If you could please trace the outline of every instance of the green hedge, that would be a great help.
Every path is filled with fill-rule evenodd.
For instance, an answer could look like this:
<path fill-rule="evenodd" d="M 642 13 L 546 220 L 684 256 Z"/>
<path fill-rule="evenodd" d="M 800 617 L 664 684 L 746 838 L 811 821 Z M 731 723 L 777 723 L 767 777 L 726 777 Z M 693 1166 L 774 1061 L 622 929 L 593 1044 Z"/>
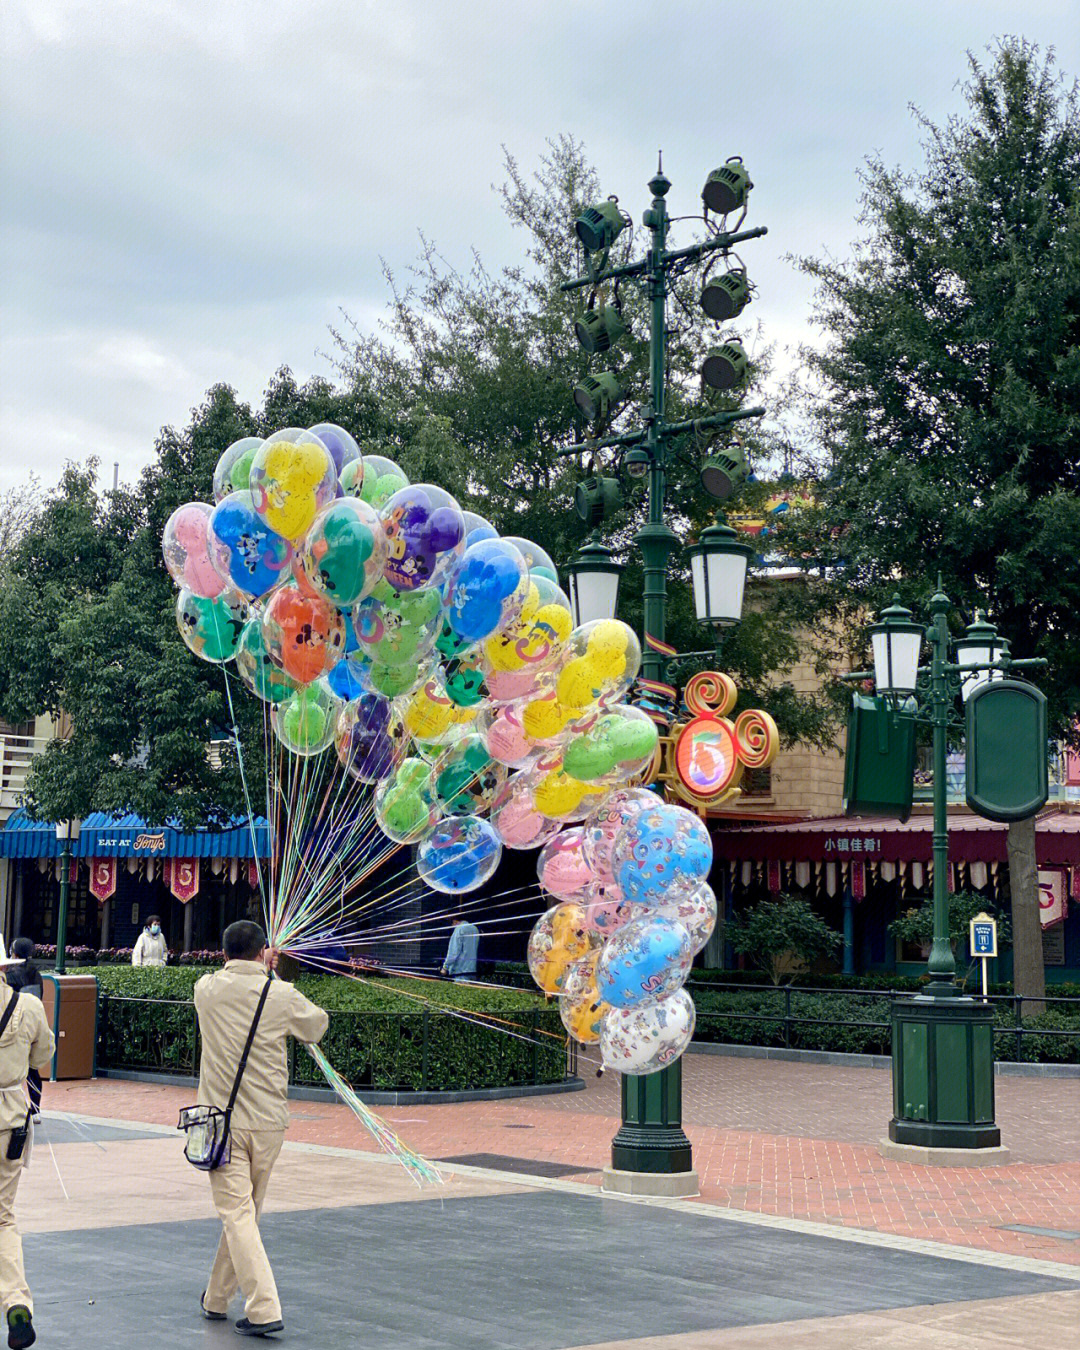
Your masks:
<path fill-rule="evenodd" d="M 444 982 L 403 979 L 363 982 L 328 976 L 300 976 L 296 985 L 330 1013 L 330 1026 L 321 1044 L 334 1068 L 356 1088 L 378 1090 L 460 1090 L 560 1082 L 566 1077 L 565 1034 L 556 1008 L 538 995 L 516 990 L 484 990 Z M 194 983 L 206 971 L 190 968 L 138 969 L 107 966 L 94 969 L 103 995 L 98 1064 L 107 1067 L 190 1074 L 197 1072 L 198 1044 L 192 997 Z M 322 1073 L 302 1048 L 292 1048 L 289 1079 L 297 1085 L 322 1086 Z M 458 1014 L 482 1014 L 498 1020 L 488 1027 Z"/>

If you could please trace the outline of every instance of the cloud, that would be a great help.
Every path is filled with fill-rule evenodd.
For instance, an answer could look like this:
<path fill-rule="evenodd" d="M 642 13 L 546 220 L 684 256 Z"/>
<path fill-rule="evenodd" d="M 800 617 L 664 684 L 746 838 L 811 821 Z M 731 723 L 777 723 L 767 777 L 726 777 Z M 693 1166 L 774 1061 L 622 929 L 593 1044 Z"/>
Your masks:
<path fill-rule="evenodd" d="M 551 136 L 567 130 L 584 140 L 605 184 L 640 219 L 657 148 L 663 148 L 677 214 L 697 212 L 703 175 L 732 152 L 744 155 L 755 180 L 752 220 L 769 225 L 769 237 L 747 247 L 745 260 L 759 289 L 754 314 L 785 339 L 806 332 L 810 289 L 785 260 L 789 253 L 846 252 L 857 228 L 858 166 L 869 151 L 908 165 L 918 163 L 918 130 L 906 107 L 912 99 L 939 122 L 959 107 L 965 48 L 979 48 L 1015 23 L 1014 5 L 992 0 L 976 6 L 915 0 L 903 9 L 820 0 L 814 7 L 768 0 L 740 9 L 703 0 L 665 7 L 643 0 L 594 5 L 402 0 L 392 6 L 367 0 L 8 0 L 2 11 L 4 151 L 0 182 L 2 444 L 49 429 L 34 458 L 44 476 L 55 477 L 65 457 L 95 453 L 131 474 L 150 457 L 159 426 L 185 417 L 210 384 L 223 379 L 254 400 L 280 363 L 305 374 L 328 368 L 316 355 L 342 305 L 369 322 L 387 301 L 379 259 L 402 271 L 414 255 L 421 227 L 451 260 L 466 266 L 474 246 L 492 270 L 520 258 L 522 246 L 489 187 L 500 178 L 503 143 L 527 172 Z M 1063 69 L 1080 69 L 1074 4 L 1032 1 L 1023 12 L 1027 36 L 1057 47 Z M 7 453 L 0 460 L 0 484 L 25 470 Z"/>

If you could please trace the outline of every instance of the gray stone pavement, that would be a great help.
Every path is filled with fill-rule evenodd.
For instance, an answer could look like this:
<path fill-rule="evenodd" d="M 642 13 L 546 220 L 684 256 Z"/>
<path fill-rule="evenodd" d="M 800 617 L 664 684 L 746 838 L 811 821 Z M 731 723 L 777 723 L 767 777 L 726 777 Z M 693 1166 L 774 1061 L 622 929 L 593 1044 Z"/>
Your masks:
<path fill-rule="evenodd" d="M 396 1203 L 298 1209 L 266 1215 L 263 1228 L 280 1287 L 287 1326 L 280 1343 L 332 1350 L 378 1345 L 398 1350 L 556 1350 L 600 1344 L 628 1345 L 657 1336 L 708 1346 L 727 1330 L 837 1318 L 852 1326 L 864 1315 L 979 1299 L 1016 1300 L 1077 1288 L 1073 1281 L 931 1255 L 849 1243 L 722 1218 L 555 1191 L 513 1190 L 507 1193 Z M 43 1347 L 116 1346 L 118 1350 L 239 1344 L 228 1324 L 211 1324 L 200 1318 L 197 1303 L 220 1229 L 208 1218 L 31 1234 L 26 1239 L 27 1263 L 39 1292 L 37 1318 Z M 821 1347 L 853 1342 L 820 1339 Z"/>

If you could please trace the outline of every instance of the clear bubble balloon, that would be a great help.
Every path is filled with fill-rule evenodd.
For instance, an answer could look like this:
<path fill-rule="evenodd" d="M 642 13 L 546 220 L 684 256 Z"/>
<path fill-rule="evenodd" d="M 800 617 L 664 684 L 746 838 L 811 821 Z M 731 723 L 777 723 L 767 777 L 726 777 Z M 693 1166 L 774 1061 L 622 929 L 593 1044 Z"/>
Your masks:
<path fill-rule="evenodd" d="M 291 585 L 275 591 L 266 605 L 263 621 L 264 643 L 272 661 L 299 684 L 306 685 L 324 675 L 343 657 L 346 639 L 345 620 L 340 610 L 322 597 L 312 598 Z"/>
<path fill-rule="evenodd" d="M 566 643 L 563 663 L 557 677 L 556 694 L 559 703 L 567 708 L 586 709 L 602 701 L 606 704 L 614 703 L 629 690 L 640 669 L 641 655 L 638 639 L 630 627 L 618 620 L 600 619 L 581 625 L 572 632 Z"/>
<path fill-rule="evenodd" d="M 350 776 L 363 783 L 374 784 L 388 777 L 403 758 L 406 739 L 389 700 L 375 692 L 363 693 L 345 705 L 338 720 L 335 738 L 335 748 L 339 761 Z"/>
<path fill-rule="evenodd" d="M 335 472 L 339 475 L 346 464 L 354 462 L 361 458 L 360 447 L 349 432 L 336 424 L 324 422 L 311 427 L 310 431 L 329 451 L 334 464 Z"/>
<path fill-rule="evenodd" d="M 594 876 L 585 859 L 582 848 L 584 831 L 579 827 L 564 830 L 543 846 L 537 860 L 537 873 L 541 886 L 552 894 L 565 901 L 579 900 L 585 895 Z"/>
<path fill-rule="evenodd" d="M 466 532 L 466 548 L 483 539 L 493 539 L 498 538 L 498 531 L 486 519 L 471 511 L 463 510 Z"/>
<path fill-rule="evenodd" d="M 400 488 L 379 511 L 389 543 L 389 552 L 384 574 L 390 585 L 404 592 L 441 585 L 464 550 L 465 524 L 461 508 L 453 497 L 442 489 L 432 485 L 423 484 Z"/>
<path fill-rule="evenodd" d="M 432 652 L 440 630 L 442 605 L 442 598 L 436 588 L 398 591 L 384 580 L 376 585 L 371 595 L 354 607 L 353 626 L 361 647 L 374 666 L 414 666 Z"/>
<path fill-rule="evenodd" d="M 602 881 L 614 881 L 612 853 L 616 838 L 623 825 L 640 811 L 662 803 L 662 798 L 650 790 L 641 788 L 618 788 L 607 795 L 585 822 L 584 850 L 586 858 L 595 875 Z"/>
<path fill-rule="evenodd" d="M 716 926 L 718 910 L 716 894 L 707 882 L 693 883 L 689 882 L 669 888 L 664 900 L 650 905 L 647 912 L 681 924 L 690 935 L 692 952 L 695 956 L 704 949 Z"/>
<path fill-rule="evenodd" d="M 362 499 L 377 510 L 381 509 L 395 493 L 410 483 L 407 474 L 393 461 L 380 455 L 366 455 L 360 460 L 347 463 L 341 472 L 340 484 L 344 494 Z"/>
<path fill-rule="evenodd" d="M 176 606 L 177 625 L 183 641 L 195 655 L 212 664 L 224 664 L 235 656 L 242 631 L 248 619 L 248 606 L 244 598 L 235 592 L 227 590 L 214 598 L 200 597 L 185 587 L 179 593 Z"/>
<path fill-rule="evenodd" d="M 448 894 L 459 894 L 474 891 L 490 879 L 498 866 L 502 853 L 502 845 L 489 822 L 475 815 L 442 818 L 417 849 L 416 864 L 418 875 L 431 889 Z"/>
<path fill-rule="evenodd" d="M 515 546 L 522 555 L 530 574 L 542 577 L 558 585 L 558 576 L 555 564 L 548 553 L 530 540 L 516 536 L 505 536 L 506 542 Z"/>
<path fill-rule="evenodd" d="M 600 998 L 595 979 L 596 963 L 600 952 L 594 951 L 587 956 L 573 963 L 567 970 L 559 1000 L 560 1017 L 569 1035 L 577 1042 L 583 1044 L 594 1044 L 599 1041 L 601 1022 L 609 1007 Z"/>
<path fill-rule="evenodd" d="M 602 1018 L 600 1033 L 601 1058 L 605 1067 L 626 1074 L 641 1075 L 654 1073 L 674 1063 L 685 1050 L 693 1038 L 696 1016 L 693 1000 L 685 990 L 680 989 L 645 1007 L 626 1009 L 611 1008 Z"/>
<path fill-rule="evenodd" d="M 636 814 L 617 835 L 612 852 L 613 874 L 629 900 L 644 903 L 661 902 L 674 881 L 703 881 L 707 879 L 712 862 L 713 850 L 707 828 L 697 815 L 683 807 L 667 805 L 658 801 L 656 805 Z"/>
<path fill-rule="evenodd" d="M 337 476 L 332 456 L 324 443 L 310 431 L 296 428 L 286 428 L 267 438 L 252 460 L 249 482 L 255 508 L 272 530 L 292 542 L 299 541 L 311 527 L 317 515 L 336 496 Z"/>
<path fill-rule="evenodd" d="M 373 507 L 362 501 L 348 497 L 336 500 L 321 511 L 304 540 L 300 554 L 304 571 L 313 588 L 342 609 L 351 607 L 371 594 L 381 579 L 387 556 L 387 540 L 377 513 Z"/>
<path fill-rule="evenodd" d="M 226 587 L 226 583 L 213 565 L 210 555 L 209 525 L 214 509 L 206 502 L 191 502 L 177 508 L 170 516 L 163 531 L 162 550 L 167 569 L 178 587 L 187 587 L 193 594 L 209 598 L 219 595 Z"/>
<path fill-rule="evenodd" d="M 624 782 L 642 773 L 652 761 L 659 741 L 658 726 L 643 710 L 627 704 L 617 704 L 588 717 L 577 724 L 563 748 L 563 766 L 568 775 L 583 782 L 595 785 L 613 785 Z"/>
<path fill-rule="evenodd" d="M 527 592 L 528 572 L 521 554 L 507 540 L 485 539 L 467 547 L 450 574 L 447 589 L 446 621 L 454 632 L 472 642 L 478 642 L 488 637 L 519 614 Z"/>
<path fill-rule="evenodd" d="M 556 668 L 565 643 L 574 627 L 568 599 L 556 584 L 543 577 L 531 576 L 519 616 L 507 620 L 483 645 L 484 666 L 489 697 L 500 703 L 522 700 L 533 693 L 541 676 Z"/>
<path fill-rule="evenodd" d="M 248 491 L 251 464 L 262 443 L 262 438 L 250 436 L 234 441 L 221 455 L 215 468 L 213 479 L 213 502 L 218 503 L 234 491 Z"/>
<path fill-rule="evenodd" d="M 265 645 L 262 628 L 262 615 L 254 614 L 247 622 L 242 630 L 236 652 L 237 673 L 245 686 L 262 701 L 275 704 L 291 696 L 297 687 L 296 682 L 272 661 Z"/>
<path fill-rule="evenodd" d="M 591 787 L 569 776 L 564 770 L 561 753 L 557 750 L 542 753 L 526 771 L 536 809 L 547 817 L 569 823 L 586 819 L 599 804 L 607 790 Z"/>
<path fill-rule="evenodd" d="M 271 726 L 276 737 L 287 750 L 300 757 L 311 757 L 322 753 L 333 743 L 339 716 L 344 705 L 331 691 L 325 681 L 320 680 L 306 686 L 297 688 L 291 696 L 271 708 Z"/>
<path fill-rule="evenodd" d="M 444 812 L 452 816 L 483 814 L 490 810 L 496 794 L 505 781 L 509 771 L 492 760 L 481 737 L 473 732 L 463 736 L 452 744 L 436 762 L 435 791 Z"/>
<path fill-rule="evenodd" d="M 380 781 L 375 791 L 374 810 L 375 819 L 382 833 L 393 842 L 400 844 L 414 844 L 427 837 L 435 827 L 440 817 L 439 808 L 434 794 L 433 767 L 418 757 L 410 757 L 403 760 L 389 777 Z"/>
<path fill-rule="evenodd" d="M 223 499 L 214 509 L 208 528 L 210 554 L 214 567 L 229 586 L 252 598 L 262 597 L 289 580 L 294 556 L 292 545 L 268 526 L 255 509 L 252 493 L 239 489 Z"/>
<path fill-rule="evenodd" d="M 535 746 L 525 731 L 522 720 L 523 705 L 508 705 L 496 708 L 482 708 L 477 719 L 477 729 L 484 739 L 489 752 L 495 760 L 511 768 L 520 767 L 530 762 L 535 752 Z"/>
<path fill-rule="evenodd" d="M 594 879 L 589 884 L 580 900 L 586 915 L 586 927 L 606 938 L 639 915 L 640 908 L 626 901 L 620 887 L 614 883 Z"/>
<path fill-rule="evenodd" d="M 680 924 L 649 914 L 632 920 L 612 934 L 604 946 L 597 967 L 597 985 L 603 999 L 616 1008 L 630 1008 L 653 1002 L 681 987 L 691 968 L 693 956 L 689 934 Z"/>
<path fill-rule="evenodd" d="M 453 702 L 447 693 L 440 674 L 436 672 L 414 691 L 405 705 L 402 716 L 406 731 L 417 741 L 433 745 L 447 744 L 461 735 L 461 729 L 473 722 L 478 710 L 474 708 L 463 708 Z"/>
<path fill-rule="evenodd" d="M 527 960 L 533 980 L 545 993 L 561 993 L 571 966 L 584 957 L 599 943 L 598 937 L 585 929 L 583 914 L 578 906 L 565 904 L 553 907 L 538 919 L 531 933 L 527 948 Z"/>
<path fill-rule="evenodd" d="M 504 845 L 515 850 L 534 849 L 542 846 L 562 829 L 562 822 L 549 820 L 536 811 L 532 801 L 531 790 L 520 774 L 513 774 L 498 790 L 492 802 L 491 821 Z"/>

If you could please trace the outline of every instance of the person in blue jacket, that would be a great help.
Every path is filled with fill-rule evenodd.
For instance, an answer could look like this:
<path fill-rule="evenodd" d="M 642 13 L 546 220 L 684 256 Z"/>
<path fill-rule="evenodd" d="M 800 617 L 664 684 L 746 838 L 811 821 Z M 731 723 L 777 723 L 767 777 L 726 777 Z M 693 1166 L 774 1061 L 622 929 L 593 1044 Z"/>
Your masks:
<path fill-rule="evenodd" d="M 479 939 L 479 930 L 460 913 L 455 918 L 447 953 L 441 969 L 442 974 L 458 982 L 475 979 L 477 971 L 477 958 Z"/>

